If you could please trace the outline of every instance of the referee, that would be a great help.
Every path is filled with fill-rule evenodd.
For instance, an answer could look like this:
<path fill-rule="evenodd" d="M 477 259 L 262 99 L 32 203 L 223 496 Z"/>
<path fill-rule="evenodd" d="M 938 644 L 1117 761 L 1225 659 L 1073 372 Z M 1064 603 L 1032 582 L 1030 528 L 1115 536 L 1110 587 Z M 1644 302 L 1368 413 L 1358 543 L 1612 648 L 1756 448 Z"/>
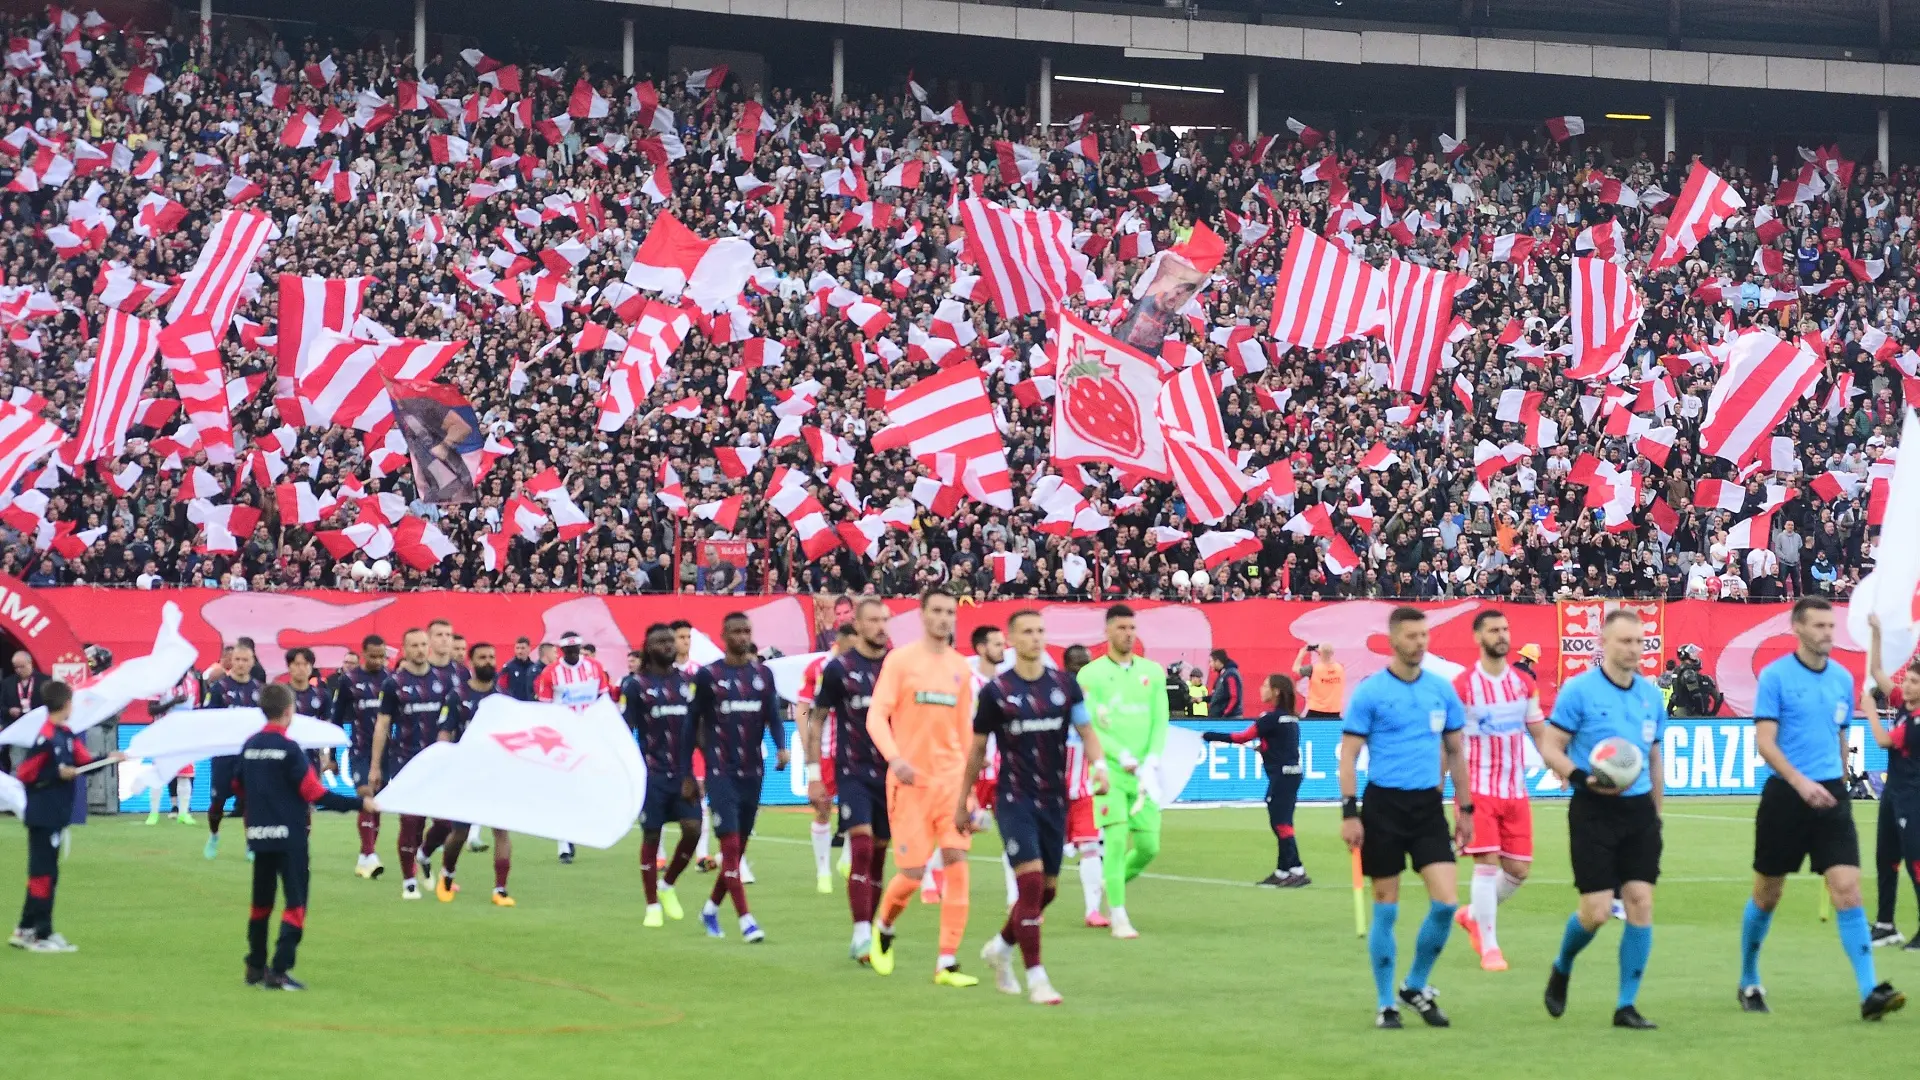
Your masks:
<path fill-rule="evenodd" d="M 1753 893 L 1744 910 L 1742 925 L 1742 971 L 1738 999 L 1743 1012 L 1770 1013 L 1759 975 L 1759 955 L 1783 891 L 1785 877 L 1807 862 L 1814 873 L 1824 876 L 1833 904 L 1839 937 L 1857 981 L 1862 1019 L 1877 1020 L 1905 1005 L 1904 995 L 1876 977 L 1869 924 L 1860 893 L 1859 844 L 1844 773 L 1848 723 L 1856 706 L 1852 674 L 1830 659 L 1836 622 L 1830 601 L 1810 595 L 1794 604 L 1791 624 L 1798 640 L 1796 651 L 1770 664 L 1760 672 L 1753 714 L 1758 752 L 1773 774 L 1764 785 L 1755 821 Z"/>
<path fill-rule="evenodd" d="M 373 798 L 354 800 L 330 792 L 321 784 L 304 752 L 286 733 L 294 715 L 294 692 L 287 684 L 273 683 L 260 690 L 259 702 L 268 724 L 245 742 L 237 758 L 232 794 L 243 795 L 245 832 L 249 853 L 254 859 L 245 982 L 269 990 L 299 991 L 307 988 L 290 975 L 303 934 L 309 878 L 310 803 L 328 810 L 379 813 Z M 284 894 L 284 909 L 277 944 L 269 968 L 267 948 L 268 926 L 277 888 Z M 215 792 L 216 800 L 228 793 Z"/>
<path fill-rule="evenodd" d="M 1570 855 L 1580 905 L 1566 922 L 1559 954 L 1552 965 L 1544 997 L 1547 1012 L 1556 1019 L 1564 1013 L 1573 961 L 1609 920 L 1616 892 L 1624 905 L 1626 921 L 1619 948 L 1619 989 L 1613 1026 L 1647 1031 L 1657 1027 L 1638 1012 L 1635 1002 L 1651 951 L 1653 894 L 1662 850 L 1660 807 L 1663 791 L 1659 748 L 1666 718 L 1658 687 L 1638 672 L 1645 630 L 1638 614 L 1621 608 L 1608 614 L 1602 625 L 1601 664 L 1568 680 L 1560 690 L 1549 723 L 1535 727 L 1542 762 L 1567 782 L 1572 792 L 1567 812 Z M 1595 746 L 1614 736 L 1625 739 L 1642 753 L 1642 773 L 1624 789 L 1612 788 L 1588 771 Z"/>
<path fill-rule="evenodd" d="M 1443 805 L 1441 763 L 1444 756 L 1453 776 L 1457 799 L 1470 790 L 1462 747 L 1463 707 L 1447 679 L 1422 669 L 1429 633 L 1424 613 L 1403 605 L 1390 613 L 1387 633 L 1393 656 L 1386 669 L 1360 682 L 1349 702 L 1343 725 L 1338 774 L 1343 799 L 1341 833 L 1347 847 L 1359 850 L 1364 874 L 1371 879 L 1374 904 L 1368 951 L 1377 993 L 1377 1028 L 1402 1028 L 1393 990 L 1400 875 L 1409 864 L 1424 880 L 1431 904 L 1417 936 L 1415 957 L 1397 997 L 1432 1027 L 1450 1026 L 1427 979 L 1450 934 L 1457 905 L 1456 865 Z M 1471 844 L 1472 803 L 1457 803 L 1454 836 L 1462 849 Z M 1358 757 L 1363 749 L 1369 754 L 1369 778 L 1364 806 L 1356 799 Z"/>

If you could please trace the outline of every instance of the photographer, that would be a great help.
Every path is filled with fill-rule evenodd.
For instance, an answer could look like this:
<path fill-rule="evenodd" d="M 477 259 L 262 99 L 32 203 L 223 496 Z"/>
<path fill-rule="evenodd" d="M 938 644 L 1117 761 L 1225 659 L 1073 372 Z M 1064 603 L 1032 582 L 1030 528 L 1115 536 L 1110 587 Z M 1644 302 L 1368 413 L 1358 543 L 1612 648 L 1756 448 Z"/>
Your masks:
<path fill-rule="evenodd" d="M 1688 645 L 1681 648 L 1672 673 L 1671 690 L 1667 703 L 1668 716 L 1717 716 L 1726 700 L 1714 680 L 1701 669 L 1699 649 L 1695 646 Z"/>

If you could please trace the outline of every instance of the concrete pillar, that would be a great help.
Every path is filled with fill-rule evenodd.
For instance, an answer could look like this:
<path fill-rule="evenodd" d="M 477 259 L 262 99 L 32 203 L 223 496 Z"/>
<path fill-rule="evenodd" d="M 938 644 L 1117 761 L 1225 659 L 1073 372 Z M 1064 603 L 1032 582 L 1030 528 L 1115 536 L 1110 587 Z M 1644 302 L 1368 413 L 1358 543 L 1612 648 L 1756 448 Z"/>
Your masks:
<path fill-rule="evenodd" d="M 833 40 L 832 65 L 832 101 L 836 106 L 842 102 L 845 91 L 845 54 L 844 39 L 836 36 Z"/>
<path fill-rule="evenodd" d="M 1890 110 L 1884 106 L 1878 109 L 1877 118 L 1877 152 L 1880 171 L 1884 174 L 1890 171 Z"/>
<path fill-rule="evenodd" d="M 413 50 L 415 74 L 419 75 L 424 69 L 427 59 L 426 0 L 414 0 Z"/>
<path fill-rule="evenodd" d="M 210 46 L 211 32 L 212 6 L 211 0 L 200 0 L 199 8 L 200 26 L 200 33 L 202 44 Z"/>
<path fill-rule="evenodd" d="M 1454 138 L 1461 141 L 1465 140 L 1467 136 L 1467 90 L 1464 84 L 1455 85 L 1454 105 Z"/>
<path fill-rule="evenodd" d="M 635 75 L 635 23 L 632 17 L 622 19 L 622 69 L 623 77 L 630 78 Z"/>
<path fill-rule="evenodd" d="M 1257 139 L 1260 129 L 1260 73 L 1256 70 L 1247 72 L 1246 87 L 1246 124 L 1245 133 L 1247 141 L 1252 142 Z"/>
<path fill-rule="evenodd" d="M 1676 98 L 1670 94 L 1664 97 L 1663 120 L 1663 148 L 1665 154 L 1670 155 L 1675 152 L 1677 143 L 1676 138 Z"/>
<path fill-rule="evenodd" d="M 1039 122 L 1043 130 L 1049 129 L 1052 122 L 1052 62 L 1050 56 L 1042 56 L 1040 63 L 1039 92 Z"/>

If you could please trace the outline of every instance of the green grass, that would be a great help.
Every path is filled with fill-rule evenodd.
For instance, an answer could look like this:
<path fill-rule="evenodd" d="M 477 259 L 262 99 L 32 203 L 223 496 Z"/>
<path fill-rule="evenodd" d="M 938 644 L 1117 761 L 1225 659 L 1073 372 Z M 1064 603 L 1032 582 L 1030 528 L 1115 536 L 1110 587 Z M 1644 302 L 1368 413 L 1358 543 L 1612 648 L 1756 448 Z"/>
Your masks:
<path fill-rule="evenodd" d="M 878 1069 L 915 1077 L 1082 1075 L 1160 1077 L 1534 1076 L 1567 1070 L 1571 1061 L 1650 1076 L 1722 1077 L 1826 1057 L 1866 1076 L 1908 1061 L 1920 1006 L 1875 1026 L 1858 1021 L 1853 983 L 1831 925 L 1816 921 L 1817 884 L 1804 875 L 1790 885 L 1763 958 L 1775 1015 L 1743 1016 L 1734 1005 L 1740 912 L 1749 881 L 1751 801 L 1695 800 L 1671 804 L 1653 958 L 1640 1006 L 1663 1030 L 1644 1034 L 1611 1030 L 1617 929 L 1608 928 L 1581 960 L 1567 1017 L 1552 1022 L 1538 1002 L 1545 972 L 1572 903 L 1561 808 L 1536 807 L 1540 875 L 1502 909 L 1501 938 L 1512 972 L 1483 974 L 1457 934 L 1433 977 L 1456 1024 L 1450 1031 L 1376 1032 L 1363 942 L 1353 936 L 1348 867 L 1330 807 L 1302 811 L 1302 838 L 1314 888 L 1276 892 L 1247 886 L 1271 866 L 1264 812 L 1256 808 L 1169 812 L 1162 857 L 1128 898 L 1141 939 L 1123 943 L 1080 927 L 1077 873 L 1069 863 L 1045 940 L 1047 966 L 1068 1004 L 1049 1011 L 992 991 L 938 989 L 929 982 L 937 914 L 916 901 L 904 919 L 899 972 L 885 980 L 848 961 L 845 897 L 815 895 L 803 815 L 766 813 L 750 857 L 760 881 L 749 892 L 770 940 L 756 947 L 704 937 L 695 917 L 705 874 L 681 882 L 690 918 L 657 931 L 642 930 L 636 831 L 614 852 L 583 851 L 573 867 L 558 866 L 551 842 L 521 840 L 512 884 L 521 907 L 502 911 L 485 903 L 490 855 L 467 855 L 465 892 L 455 904 L 399 902 L 391 817 L 381 840 L 389 874 L 375 884 L 354 877 L 352 819 L 321 814 L 314 845 L 314 892 L 299 973 L 314 989 L 306 995 L 267 995 L 240 985 L 248 872 L 234 827 L 218 862 L 201 859 L 204 829 L 130 818 L 87 825 L 62 873 L 57 926 L 83 950 L 65 957 L 0 950 L 0 1042 L 12 1076 L 87 1069 L 104 1076 L 390 1076 L 407 1067 L 446 1077 L 820 1076 Z M 976 863 L 965 960 L 980 975 L 977 947 L 1004 915 L 998 866 Z M 25 834 L 0 827 L 0 881 L 18 891 Z M 1920 991 L 1920 956 L 1880 949 L 1881 976 Z M 1425 896 L 1409 877 L 1400 935 L 1403 972 Z M 1874 806 L 1857 810 L 1870 841 Z"/>

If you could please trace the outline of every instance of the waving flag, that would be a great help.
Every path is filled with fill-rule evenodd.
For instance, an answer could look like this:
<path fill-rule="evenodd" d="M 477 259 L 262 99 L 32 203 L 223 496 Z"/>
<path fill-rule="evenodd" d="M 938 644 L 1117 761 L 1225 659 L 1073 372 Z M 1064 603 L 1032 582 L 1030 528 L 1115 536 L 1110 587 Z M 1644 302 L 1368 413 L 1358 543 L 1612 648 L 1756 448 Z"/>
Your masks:
<path fill-rule="evenodd" d="M 1261 549 L 1261 542 L 1251 530 L 1242 529 L 1226 532 L 1210 530 L 1193 539 L 1207 569 L 1214 570 L 1228 562 L 1257 555 Z"/>
<path fill-rule="evenodd" d="M 1722 178 L 1695 160 L 1676 205 L 1669 216 L 1668 223 L 1648 264 L 1649 274 L 1674 264 L 1694 250 L 1705 236 L 1747 204 Z"/>
<path fill-rule="evenodd" d="M 73 464 L 121 455 L 125 447 L 127 434 L 158 348 L 161 327 L 158 321 L 138 318 L 117 310 L 107 310 L 99 338 L 98 357 L 90 373 L 78 434 L 68 454 Z"/>
<path fill-rule="evenodd" d="M 1069 296 L 1083 291 L 1089 281 L 1086 256 L 1072 248 L 1072 219 L 1062 212 L 1009 210 L 973 197 L 959 202 L 965 230 L 965 256 L 980 268 L 992 301 L 1004 317 L 1017 317 L 1055 309 Z"/>
<path fill-rule="evenodd" d="M 301 356 L 320 329 L 346 335 L 359 317 L 364 292 L 373 279 L 366 276 L 341 279 L 281 273 L 277 282 L 278 309 L 276 386 L 274 395 L 285 416 L 288 402 L 296 411 L 299 403 L 293 394 Z M 286 417 L 290 422 L 301 423 L 298 413 Z"/>
<path fill-rule="evenodd" d="M 1644 312 L 1644 303 L 1639 290 L 1619 265 L 1600 258 L 1577 258 L 1573 260 L 1571 290 L 1572 365 L 1566 373 L 1568 378 L 1599 381 L 1608 378 L 1624 361 L 1638 331 Z"/>
<path fill-rule="evenodd" d="M 1339 343 L 1382 333 L 1387 319 L 1386 275 L 1295 221 L 1275 289 L 1269 336 L 1283 343 L 1315 350 L 1325 349 Z"/>
<path fill-rule="evenodd" d="M 1765 331 L 1752 330 L 1734 339 L 1730 360 L 1710 396 L 1700 434 L 1701 451 L 1740 465 L 1755 454 L 1755 448 L 1784 418 L 1791 407 L 1819 377 L 1822 362 L 1803 344 L 1786 342 Z"/>
<path fill-rule="evenodd" d="M 1472 283 L 1469 278 L 1396 259 L 1390 261 L 1387 269 L 1386 308 L 1387 317 L 1386 338 L 1391 361 L 1389 385 L 1396 390 L 1424 397 L 1439 371 L 1442 353 L 1453 325 L 1453 304 L 1459 291 Z"/>
<path fill-rule="evenodd" d="M 887 393 L 883 407 L 892 423 L 872 436 L 872 449 L 882 452 L 903 447 L 919 460 L 939 467 L 942 456 L 952 458 L 953 475 L 942 480 L 961 487 L 976 500 L 1010 511 L 1013 503 L 1005 450 L 979 368 L 970 360 L 953 365 L 902 390 Z"/>
<path fill-rule="evenodd" d="M 225 333 L 240 302 L 240 293 L 250 268 L 268 241 L 279 233 L 270 217 L 261 211 L 229 209 L 216 221 L 193 267 L 184 275 L 182 288 L 168 309 L 166 321 L 172 323 L 190 315 L 205 315 L 207 327 L 217 335 Z"/>
<path fill-rule="evenodd" d="M 699 237 L 669 213 L 657 216 L 624 279 L 637 288 L 655 290 L 674 298 L 683 295 L 704 311 L 711 312 L 737 299 L 753 270 L 754 250 L 751 241 L 736 236 L 710 240 Z"/>
<path fill-rule="evenodd" d="M 1052 460 L 1057 467 L 1093 461 L 1115 465 L 1140 475 L 1169 480 L 1164 439 L 1154 416 L 1154 405 L 1161 388 L 1157 366 L 1145 356 L 1061 309 L 1052 322 L 1061 361 L 1052 429 Z"/>

